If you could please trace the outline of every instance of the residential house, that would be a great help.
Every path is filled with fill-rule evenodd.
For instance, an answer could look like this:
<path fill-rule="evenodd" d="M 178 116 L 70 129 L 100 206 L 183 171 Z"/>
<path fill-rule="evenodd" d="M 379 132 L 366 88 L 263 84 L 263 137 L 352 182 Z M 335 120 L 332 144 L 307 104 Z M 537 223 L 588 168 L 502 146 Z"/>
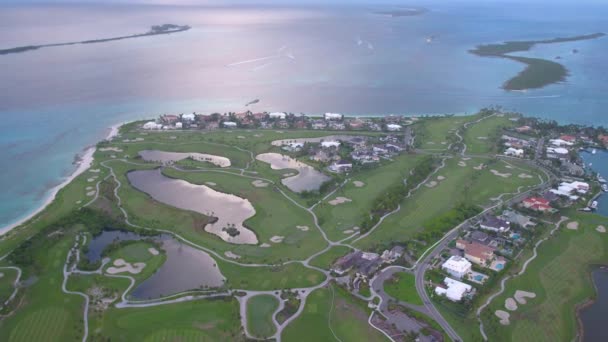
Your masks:
<path fill-rule="evenodd" d="M 532 222 L 530 217 L 519 213 L 515 211 L 511 210 L 504 210 L 502 214 L 502 217 L 506 220 L 510 222 L 514 223 L 524 228 L 526 228 L 531 227 L 537 225 L 533 222 Z"/>
<path fill-rule="evenodd" d="M 435 291 L 436 295 L 444 296 L 450 300 L 455 302 L 459 302 L 463 299 L 465 295 L 469 294 L 472 290 L 471 286 L 462 282 L 446 277 L 444 280 L 445 287 L 441 286 L 436 286 Z"/>
<path fill-rule="evenodd" d="M 143 129 L 148 130 L 158 130 L 162 129 L 163 124 L 159 124 L 154 121 L 149 121 L 151 122 L 146 122 L 142 127 Z"/>
<path fill-rule="evenodd" d="M 275 127 L 285 129 L 289 128 L 289 124 L 287 120 L 281 119 L 280 120 L 275 122 Z"/>
<path fill-rule="evenodd" d="M 569 175 L 575 176 L 577 177 L 581 177 L 585 175 L 585 169 L 581 166 L 577 164 L 573 163 L 569 161 L 563 161 L 561 165 L 561 170 Z"/>
<path fill-rule="evenodd" d="M 575 143 L 577 138 L 575 136 L 569 135 L 563 135 L 558 139 L 565 141 L 569 143 Z"/>
<path fill-rule="evenodd" d="M 384 262 L 391 263 L 395 262 L 398 259 L 402 256 L 404 252 L 404 248 L 400 246 L 395 246 L 389 250 L 385 250 L 381 256 Z"/>
<path fill-rule="evenodd" d="M 346 255 L 338 259 L 331 269 L 334 272 L 339 275 L 343 275 L 351 270 L 355 270 L 357 275 L 363 278 L 369 278 L 376 272 L 383 262 L 383 261 L 378 254 L 358 251 Z"/>
<path fill-rule="evenodd" d="M 608 148 L 608 135 L 599 134 L 598 136 L 598 140 L 606 147 Z"/>
<path fill-rule="evenodd" d="M 563 161 L 565 161 L 569 159 L 569 150 L 565 148 L 561 147 L 547 147 L 546 152 L 546 154 L 547 158 L 552 159 L 557 159 Z"/>
<path fill-rule="evenodd" d="M 550 201 L 544 198 L 538 197 L 530 197 L 525 199 L 524 199 L 521 204 L 523 207 L 529 209 L 540 212 L 548 212 L 552 210 L 553 209 L 550 205 Z"/>
<path fill-rule="evenodd" d="M 509 147 L 504 151 L 504 155 L 509 156 L 517 157 L 519 158 L 523 158 L 524 156 L 524 150 L 511 147 Z"/>
<path fill-rule="evenodd" d="M 344 172 L 348 172 L 353 169 L 352 168 L 352 163 L 347 161 L 341 160 L 340 160 L 333 163 L 329 166 L 329 170 L 333 172 L 339 173 Z"/>
<path fill-rule="evenodd" d="M 324 115 L 324 119 L 329 121 L 332 120 L 341 120 L 343 119 L 343 115 L 338 113 L 325 113 Z"/>
<path fill-rule="evenodd" d="M 321 142 L 321 147 L 324 148 L 340 148 L 338 147 L 342 144 L 338 141 L 325 141 Z"/>
<path fill-rule="evenodd" d="M 324 129 L 327 127 L 327 123 L 325 121 L 321 120 L 314 120 L 311 125 L 312 129 L 317 130 Z"/>
<path fill-rule="evenodd" d="M 469 242 L 465 240 L 457 240 L 457 248 L 464 250 L 464 254 L 465 258 L 473 263 L 483 266 L 490 265 L 494 257 L 494 248 L 481 244 L 477 242 Z"/>
<path fill-rule="evenodd" d="M 251 116 L 256 120 L 262 120 L 266 119 L 267 115 L 267 113 L 259 112 L 261 113 L 253 113 Z"/>
<path fill-rule="evenodd" d="M 472 264 L 467 260 L 459 256 L 452 256 L 442 264 L 441 268 L 446 272 L 457 279 L 461 279 L 467 274 L 471 271 Z"/>
<path fill-rule="evenodd" d="M 282 120 L 286 118 L 286 113 L 282 112 L 271 112 L 273 113 L 269 113 L 268 116 L 271 119 L 277 119 Z"/>
<path fill-rule="evenodd" d="M 160 119 L 163 124 L 168 125 L 174 125 L 175 123 L 179 121 L 179 117 L 176 115 L 162 115 Z"/>
<path fill-rule="evenodd" d="M 574 143 L 572 142 L 561 139 L 550 139 L 549 142 L 552 145 L 557 147 L 570 146 L 574 145 Z"/>
<path fill-rule="evenodd" d="M 532 128 L 530 126 L 524 125 L 526 126 L 522 126 L 515 128 L 516 131 L 520 133 L 526 133 L 532 131 Z"/>
<path fill-rule="evenodd" d="M 229 121 L 225 121 L 222 123 L 223 127 L 228 128 L 235 128 L 237 127 L 237 123 L 235 122 Z"/>
<path fill-rule="evenodd" d="M 509 231 L 510 227 L 510 223 L 495 216 L 490 215 L 483 218 L 480 223 L 480 228 L 483 229 L 497 232 L 501 232 L 501 233 Z"/>
<path fill-rule="evenodd" d="M 398 124 L 387 124 L 386 126 L 388 131 L 400 131 L 402 128 L 402 126 Z"/>
<path fill-rule="evenodd" d="M 186 113 L 188 114 L 183 114 L 181 117 L 182 121 L 189 122 L 194 122 L 196 119 L 196 114 L 194 113 Z"/>

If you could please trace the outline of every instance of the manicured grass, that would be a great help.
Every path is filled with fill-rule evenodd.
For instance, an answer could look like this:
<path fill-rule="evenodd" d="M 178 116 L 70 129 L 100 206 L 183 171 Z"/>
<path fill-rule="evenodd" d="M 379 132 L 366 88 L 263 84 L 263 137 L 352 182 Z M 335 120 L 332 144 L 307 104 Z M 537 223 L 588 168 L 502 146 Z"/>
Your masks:
<path fill-rule="evenodd" d="M 285 329 L 282 336 L 284 341 L 301 341 L 304 335 L 308 341 L 332 341 L 336 340 L 349 341 L 383 341 L 387 339 L 382 334 L 370 326 L 367 322 L 370 313 L 366 303 L 355 298 L 340 287 L 333 285 L 314 291 L 308 298 L 303 313 Z"/>
<path fill-rule="evenodd" d="M 411 155 L 405 154 L 397 157 L 391 162 L 387 162 L 383 165 L 372 169 L 364 170 L 353 175 L 351 181 L 315 208 L 315 212 L 318 216 L 321 224 L 331 240 L 339 240 L 347 236 L 343 231 L 352 230 L 356 226 L 360 225 L 365 215 L 370 212 L 374 201 L 397 183 L 408 177 L 409 171 L 415 167 L 418 162 L 422 159 L 422 155 Z M 352 201 L 334 205 L 328 203 L 337 197 L 345 197 Z M 354 183 L 354 181 L 364 182 L 363 186 L 357 187 Z"/>
<path fill-rule="evenodd" d="M 144 262 L 146 265 L 140 273 L 136 274 L 132 274 L 128 272 L 124 272 L 119 274 L 131 276 L 136 279 L 136 286 L 155 273 L 164 263 L 166 260 L 166 256 L 162 249 L 152 243 L 143 241 L 139 241 L 134 243 L 130 243 L 112 252 L 108 256 L 113 260 L 106 267 L 106 269 L 113 266 L 112 262 L 118 259 L 124 259 L 126 262 L 131 263 Z M 159 251 L 159 254 L 155 256 L 148 251 L 148 248 L 154 248 Z"/>
<path fill-rule="evenodd" d="M 501 161 L 492 162 L 485 158 L 474 158 L 466 161 L 459 158 L 453 158 L 446 161 L 446 167 L 437 172 L 431 179 L 439 184 L 433 187 L 422 186 L 401 204 L 401 210 L 385 219 L 381 225 L 369 236 L 357 242 L 356 245 L 361 248 L 370 248 L 378 244 L 387 244 L 397 241 L 405 241 L 412 237 L 418 232 L 428 232 L 425 227 L 425 223 L 455 207 L 458 201 L 478 205 L 488 205 L 491 198 L 505 192 L 516 192 L 519 186 L 530 186 L 541 183 L 536 174 L 529 170 L 507 169 L 507 164 Z M 511 173 L 510 177 L 503 178 L 490 173 L 491 168 L 503 173 Z M 533 178 L 518 178 L 519 173 L 527 173 L 533 175 Z M 482 164 L 492 164 L 481 171 L 473 168 Z M 439 182 L 438 176 L 447 177 Z"/>
<path fill-rule="evenodd" d="M 501 136 L 501 129 L 514 126 L 515 122 L 509 120 L 510 116 L 504 115 L 500 116 L 495 116 L 483 119 L 479 122 L 472 124 L 470 124 L 463 134 L 464 140 L 467 146 L 467 154 L 475 154 L 494 153 L 498 152 L 496 146 Z"/>
<path fill-rule="evenodd" d="M 415 285 L 415 278 L 413 274 L 402 272 L 394 274 L 395 280 L 389 279 L 384 284 L 384 291 L 391 296 L 398 300 L 409 303 L 419 305 L 424 305 L 416 290 Z"/>
<path fill-rule="evenodd" d="M 497 341 L 519 341 L 523 340 L 546 341 L 571 341 L 577 333 L 577 325 L 574 308 L 579 303 L 595 295 L 590 274 L 589 265 L 599 263 L 605 264 L 608 260 L 608 236 L 595 230 L 597 226 L 606 222 L 606 218 L 596 215 L 584 215 L 571 211 L 568 215 L 571 219 L 579 221 L 580 225 L 577 231 L 570 230 L 563 227 L 539 247 L 538 257 L 531 262 L 523 275 L 507 281 L 505 293 L 493 300 L 492 304 L 481 314 L 490 340 Z M 536 293 L 537 297 L 529 300 L 527 304 L 520 305 L 516 311 L 511 312 L 510 325 L 504 326 L 498 323 L 498 318 L 493 314 L 497 310 L 504 310 L 505 299 L 513 296 L 517 289 Z"/>
<path fill-rule="evenodd" d="M 229 297 L 225 299 L 200 300 L 175 304 L 171 304 L 142 308 L 133 308 L 121 309 L 111 308 L 106 311 L 102 318 L 91 327 L 91 340 L 131 341 L 242 341 L 239 317 L 238 304 L 235 299 Z"/>
<path fill-rule="evenodd" d="M 254 336 L 262 338 L 272 336 L 276 331 L 272 318 L 274 313 L 279 306 L 279 302 L 274 296 L 268 295 L 257 295 L 249 299 L 247 303 L 247 317 L 248 331 Z"/>
<path fill-rule="evenodd" d="M 316 257 L 311 260 L 310 265 L 325 269 L 330 269 L 333 263 L 339 258 L 347 254 L 352 251 L 350 248 L 342 246 L 332 246 L 329 250 L 322 254 Z"/>
<path fill-rule="evenodd" d="M 421 149 L 434 150 L 446 150 L 449 145 L 455 138 L 454 131 L 462 127 L 463 124 L 467 122 L 472 121 L 477 118 L 474 116 L 451 116 L 449 117 L 435 117 L 425 118 L 415 125 L 414 127 L 416 134 L 416 140 Z"/>
<path fill-rule="evenodd" d="M 62 271 L 68 249 L 74 244 L 74 234 L 70 233 L 63 236 L 59 235 L 43 239 L 32 252 L 36 267 L 25 269 L 23 277 L 27 279 L 31 276 L 35 276 L 36 281 L 20 290 L 25 298 L 15 313 L 4 318 L 0 326 L 0 340 L 5 341 L 68 341 L 81 340 L 83 331 L 82 314 L 83 297 L 75 295 L 62 294 L 61 289 L 61 284 L 63 280 L 63 275 Z"/>
<path fill-rule="evenodd" d="M 4 274 L 0 279 L 0 303 L 4 303 L 14 291 L 14 282 L 17 276 L 17 271 L 13 269 L 0 269 L 0 273 Z"/>
<path fill-rule="evenodd" d="M 221 260 L 217 259 L 217 263 L 222 273 L 227 279 L 226 285 L 234 289 L 255 290 L 261 291 L 287 289 L 306 287 L 317 285 L 325 279 L 323 273 L 305 267 L 301 264 L 297 263 L 293 263 L 281 266 L 271 267 L 245 267 L 225 262 Z"/>

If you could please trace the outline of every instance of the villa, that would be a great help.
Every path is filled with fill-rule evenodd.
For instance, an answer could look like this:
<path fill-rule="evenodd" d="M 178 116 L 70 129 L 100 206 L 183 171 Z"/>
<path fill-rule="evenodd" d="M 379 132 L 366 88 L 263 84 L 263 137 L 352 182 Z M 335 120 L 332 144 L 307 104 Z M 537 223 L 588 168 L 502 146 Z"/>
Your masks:
<path fill-rule="evenodd" d="M 541 212 L 547 212 L 552 210 L 553 209 L 550 205 L 550 203 L 548 199 L 537 197 L 529 197 L 524 200 L 521 205 L 525 208 Z"/>
<path fill-rule="evenodd" d="M 547 147 L 546 152 L 546 154 L 547 158 L 552 159 L 556 159 L 564 161 L 568 159 L 569 155 L 569 150 L 565 148 L 561 147 Z"/>
<path fill-rule="evenodd" d="M 273 113 L 269 113 L 269 115 L 268 115 L 270 119 L 281 119 L 281 120 L 286 118 L 286 113 L 282 112 L 271 112 Z"/>
<path fill-rule="evenodd" d="M 443 280 L 446 287 L 438 286 L 435 288 L 435 292 L 437 295 L 444 296 L 450 300 L 456 302 L 461 301 L 465 295 L 471 292 L 472 288 L 470 285 L 461 282 L 447 277 Z"/>
<path fill-rule="evenodd" d="M 342 144 L 338 141 L 324 141 L 322 142 L 321 143 L 321 147 L 324 148 L 337 148 Z"/>
<path fill-rule="evenodd" d="M 187 113 L 189 114 L 184 114 L 181 116 L 182 120 L 187 122 L 191 122 L 195 121 L 196 117 L 197 116 L 193 113 Z"/>
<path fill-rule="evenodd" d="M 456 245 L 458 249 L 463 249 L 465 258 L 473 263 L 481 266 L 485 266 L 490 264 L 494 258 L 494 248 L 475 242 L 469 242 L 465 240 L 458 240 Z"/>
<path fill-rule="evenodd" d="M 402 126 L 397 124 L 387 124 L 387 130 L 390 131 L 400 131 L 402 128 Z"/>
<path fill-rule="evenodd" d="M 351 170 L 352 170 L 352 164 L 353 163 L 342 160 L 340 160 L 333 163 L 333 164 L 329 166 L 329 170 L 336 173 L 347 172 Z"/>
<path fill-rule="evenodd" d="M 510 222 L 501 219 L 495 216 L 487 216 L 482 219 L 482 220 L 479 225 L 481 229 L 483 229 L 502 233 L 510 230 Z"/>
<path fill-rule="evenodd" d="M 225 121 L 222 123 L 223 127 L 228 128 L 235 128 L 237 127 L 237 123 L 235 122 L 229 121 Z"/>
<path fill-rule="evenodd" d="M 471 271 L 472 264 L 467 260 L 459 256 L 452 256 L 442 264 L 441 268 L 449 274 L 457 279 L 461 279 L 467 274 Z"/>
<path fill-rule="evenodd" d="M 551 145 L 559 147 L 567 146 L 571 146 L 575 144 L 572 142 L 561 139 L 550 139 L 549 142 Z"/>
<path fill-rule="evenodd" d="M 505 150 L 504 155 L 509 156 L 511 156 L 521 158 L 524 156 L 524 150 L 511 147 L 510 147 Z"/>
<path fill-rule="evenodd" d="M 508 221 L 516 224 L 524 228 L 528 228 L 528 226 L 533 226 L 537 225 L 535 223 L 531 221 L 530 217 L 521 214 L 515 211 L 511 210 L 504 210 L 501 217 Z M 548 200 L 547 202 L 547 206 L 552 209 L 548 204 Z M 545 201 L 547 201 L 541 198 L 540 199 L 540 200 Z M 539 199 L 537 198 L 530 198 L 533 199 Z"/>

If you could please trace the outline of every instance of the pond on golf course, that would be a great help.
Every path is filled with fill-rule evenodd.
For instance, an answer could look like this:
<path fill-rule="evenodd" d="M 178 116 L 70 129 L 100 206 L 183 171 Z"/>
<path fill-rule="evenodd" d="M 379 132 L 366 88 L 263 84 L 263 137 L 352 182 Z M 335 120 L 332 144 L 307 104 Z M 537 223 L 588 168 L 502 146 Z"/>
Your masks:
<path fill-rule="evenodd" d="M 292 169 L 297 170 L 297 174 L 281 179 L 282 184 L 294 192 L 313 191 L 318 190 L 323 183 L 331 179 L 332 178 L 317 170 L 311 166 L 296 160 L 288 156 L 277 153 L 264 153 L 256 156 L 256 159 L 269 164 L 273 170 Z"/>
<path fill-rule="evenodd" d="M 225 157 L 207 154 L 199 153 L 175 152 L 171 152 L 155 150 L 141 150 L 138 154 L 144 161 L 159 162 L 165 164 L 175 163 L 175 162 L 189 158 L 198 161 L 208 162 L 220 167 L 228 167 L 232 165 L 229 159 Z"/>

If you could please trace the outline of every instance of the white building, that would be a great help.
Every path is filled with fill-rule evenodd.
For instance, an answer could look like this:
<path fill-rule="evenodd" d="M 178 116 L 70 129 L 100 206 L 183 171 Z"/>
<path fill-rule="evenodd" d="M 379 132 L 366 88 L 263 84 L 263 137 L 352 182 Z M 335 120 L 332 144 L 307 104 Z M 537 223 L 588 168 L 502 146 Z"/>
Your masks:
<path fill-rule="evenodd" d="M 547 158 L 554 159 L 567 160 L 569 155 L 569 153 L 568 149 L 561 147 L 547 147 L 546 154 L 547 154 Z"/>
<path fill-rule="evenodd" d="M 336 147 L 337 148 L 339 147 L 341 143 L 338 141 L 324 141 L 322 142 L 321 143 L 321 147 L 326 148 Z"/>
<path fill-rule="evenodd" d="M 519 157 L 520 158 L 524 156 L 524 150 L 522 149 L 518 149 L 511 147 L 510 147 L 505 150 L 504 155 L 509 156 Z"/>
<path fill-rule="evenodd" d="M 560 139 L 550 139 L 549 141 L 551 145 L 560 147 L 565 146 L 572 146 L 574 143 L 564 140 Z"/>
<path fill-rule="evenodd" d="M 286 117 L 286 113 L 282 112 L 271 112 L 273 113 L 269 113 L 269 118 L 274 119 L 285 119 Z"/>
<path fill-rule="evenodd" d="M 471 291 L 472 287 L 469 285 L 453 279 L 447 277 L 444 279 L 444 283 L 448 288 L 440 287 L 436 287 L 434 292 L 438 295 L 443 295 L 450 300 L 456 302 L 461 301 L 465 294 Z"/>
<path fill-rule="evenodd" d="M 176 124 L 175 122 L 175 126 L 178 130 L 179 129 L 183 128 L 183 126 L 182 122 L 177 122 Z"/>
<path fill-rule="evenodd" d="M 397 124 L 387 124 L 387 130 L 390 131 L 400 131 L 402 128 L 402 126 Z"/>
<path fill-rule="evenodd" d="M 235 128 L 237 127 L 237 123 L 235 122 L 229 121 L 225 121 L 221 124 L 223 124 L 223 127 L 228 128 Z"/>
<path fill-rule="evenodd" d="M 283 150 L 290 151 L 297 151 L 301 150 L 304 146 L 304 143 L 300 142 L 289 142 L 291 143 L 286 143 L 282 148 Z"/>
<path fill-rule="evenodd" d="M 330 171 L 339 173 L 340 172 L 346 172 L 351 170 L 353 165 L 349 162 L 340 160 L 342 161 L 339 161 L 335 162 L 328 167 Z"/>
<path fill-rule="evenodd" d="M 196 115 L 192 113 L 188 113 L 190 114 L 183 114 L 182 116 L 182 120 L 184 121 L 191 122 L 195 121 Z"/>
<path fill-rule="evenodd" d="M 465 259 L 459 256 L 451 256 L 447 261 L 442 264 L 441 268 L 449 274 L 457 278 L 457 279 L 461 279 L 467 274 L 471 271 L 472 263 Z"/>
<path fill-rule="evenodd" d="M 145 123 L 142 127 L 143 129 L 148 130 L 159 130 L 163 128 L 162 124 L 159 124 L 153 121 L 152 121 Z"/>
<path fill-rule="evenodd" d="M 327 120 L 341 120 L 343 119 L 343 115 L 338 113 L 325 113 L 324 115 L 324 119 Z"/>

